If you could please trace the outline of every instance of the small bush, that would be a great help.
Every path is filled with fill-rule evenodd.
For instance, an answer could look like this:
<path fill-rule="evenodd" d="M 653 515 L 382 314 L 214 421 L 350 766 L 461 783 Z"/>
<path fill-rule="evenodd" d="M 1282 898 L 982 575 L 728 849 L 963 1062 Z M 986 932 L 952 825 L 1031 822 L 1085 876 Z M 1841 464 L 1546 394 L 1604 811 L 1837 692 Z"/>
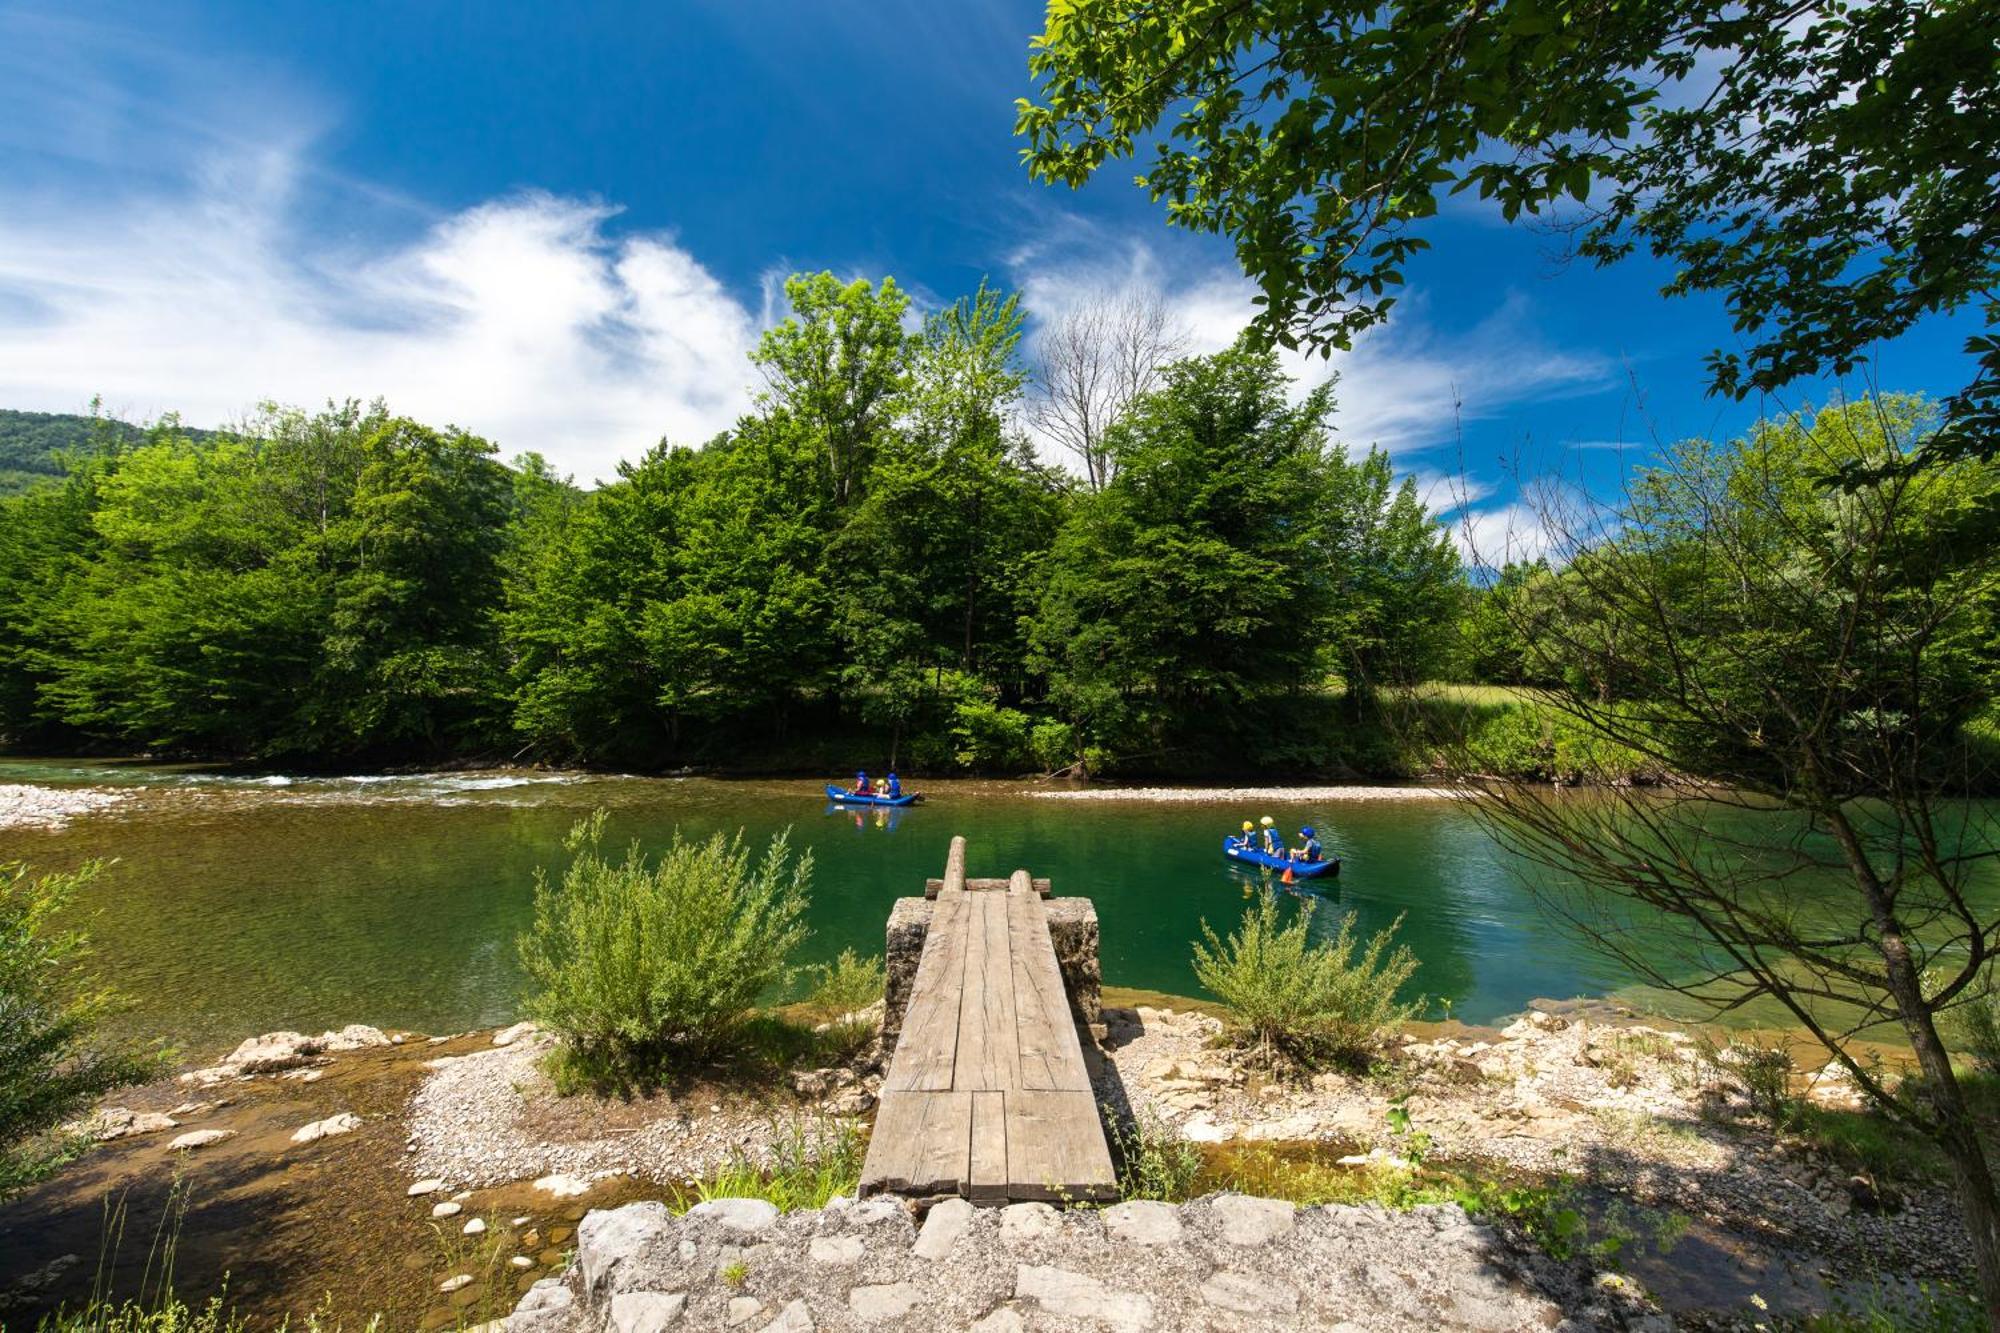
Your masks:
<path fill-rule="evenodd" d="M 1112 1129 L 1112 1145 L 1118 1159 L 1118 1179 L 1122 1198 L 1182 1202 L 1195 1196 L 1205 1162 L 1198 1146 L 1181 1139 L 1172 1126 L 1152 1114 L 1144 1114 L 1127 1123 L 1107 1112 L 1105 1119 Z"/>
<path fill-rule="evenodd" d="M 859 956 L 851 949 L 844 949 L 832 963 L 810 965 L 805 969 L 809 987 L 805 1005 L 819 1018 L 836 1018 L 868 1007 L 885 998 L 886 976 L 883 959 L 879 955 Z"/>
<path fill-rule="evenodd" d="M 1418 1003 L 1399 1003 L 1396 996 L 1420 965 L 1413 952 L 1392 941 L 1402 918 L 1363 944 L 1355 934 L 1353 914 L 1344 914 L 1334 938 L 1313 942 L 1310 933 L 1316 902 L 1306 901 L 1292 923 L 1282 924 L 1277 894 L 1265 889 L 1225 942 L 1203 921 L 1203 939 L 1194 945 L 1194 966 L 1198 980 L 1228 1008 L 1237 1024 L 1254 1044 L 1309 1066 L 1331 1060 L 1360 1061 L 1374 1045 L 1379 1031 L 1396 1029 L 1417 1011 Z"/>
<path fill-rule="evenodd" d="M 92 984 L 82 965 L 89 949 L 82 931 L 57 929 L 53 919 L 102 868 L 95 861 L 70 874 L 51 874 L 31 878 L 27 866 L 0 862 L 0 1198 L 42 1176 L 73 1156 L 82 1145 L 58 1128 L 109 1090 L 155 1076 L 164 1065 L 165 1053 L 107 1041 L 98 1032 L 102 1020 L 119 1007 L 113 994 Z"/>
<path fill-rule="evenodd" d="M 1767 1045 L 1747 1040 L 1733 1040 L 1719 1048 L 1705 1039 L 1697 1049 L 1703 1060 L 1723 1081 L 1742 1095 L 1753 1113 L 1779 1128 L 1788 1127 L 1796 1118 L 1801 1101 L 1790 1088 L 1795 1065 L 1789 1049 L 1782 1045 Z"/>
<path fill-rule="evenodd" d="M 578 824 L 565 843 L 573 858 L 558 887 L 538 872 L 534 927 L 519 940 L 524 967 L 539 988 L 527 1004 L 529 1014 L 562 1038 L 558 1082 L 582 1081 L 620 1086 L 649 1083 L 685 1063 L 711 1058 L 736 1033 L 759 1000 L 791 982 L 790 957 L 807 932 L 803 922 L 812 869 L 810 854 L 792 858 L 785 835 L 774 836 L 764 856 L 754 866 L 740 836 L 689 843 L 677 836 L 655 865 L 634 842 L 620 862 L 602 856 L 603 811 Z"/>
<path fill-rule="evenodd" d="M 2000 1078 L 2000 990 L 1990 990 L 1957 1010 L 1956 1023 L 1963 1040 L 1980 1072 L 1990 1077 Z"/>
<path fill-rule="evenodd" d="M 1031 719 L 1025 713 L 982 699 L 971 699 L 957 703 L 952 731 L 956 747 L 954 756 L 958 764 L 973 770 L 1019 772 L 1029 765 Z"/>

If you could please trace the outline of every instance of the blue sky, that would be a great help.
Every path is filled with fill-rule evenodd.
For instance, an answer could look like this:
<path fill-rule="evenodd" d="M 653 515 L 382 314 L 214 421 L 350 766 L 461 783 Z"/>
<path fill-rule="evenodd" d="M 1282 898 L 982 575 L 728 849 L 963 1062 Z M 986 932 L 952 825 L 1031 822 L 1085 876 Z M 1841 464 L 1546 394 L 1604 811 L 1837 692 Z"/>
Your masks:
<path fill-rule="evenodd" d="M 384 395 L 398 411 L 486 433 L 508 453 L 537 448 L 582 479 L 601 477 L 663 435 L 694 443 L 733 421 L 756 387 L 743 354 L 776 313 L 775 284 L 795 268 L 897 278 L 925 304 L 948 301 L 986 278 L 1019 289 L 1037 323 L 1100 289 L 1142 288 L 1165 300 L 1201 349 L 1224 343 L 1247 315 L 1249 294 L 1224 241 L 1175 232 L 1117 168 L 1082 193 L 1031 184 L 1010 131 L 1040 5 L 980 0 L 589 4 L 298 2 L 15 5 L 0 0 L 0 406 L 77 411 L 96 393 L 112 411 L 143 418 L 174 410 L 195 425 L 236 419 L 267 398 L 292 403 Z M 1421 478 L 1460 477 L 1490 551 L 1520 521 L 1515 478 L 1565 470 L 1604 486 L 1657 440 L 1730 431 L 1846 387 L 1948 391 L 1962 378 L 1961 329 L 1937 324 L 1882 350 L 1867 375 L 1765 404 L 1721 403 L 1702 394 L 1701 356 L 1732 337 L 1718 302 L 1661 300 L 1662 270 L 1643 260 L 1605 271 L 1559 263 L 1554 238 L 1465 205 L 1441 218 L 1396 319 L 1332 365 L 1341 375 L 1339 429 L 1356 446 L 1379 442 Z"/>

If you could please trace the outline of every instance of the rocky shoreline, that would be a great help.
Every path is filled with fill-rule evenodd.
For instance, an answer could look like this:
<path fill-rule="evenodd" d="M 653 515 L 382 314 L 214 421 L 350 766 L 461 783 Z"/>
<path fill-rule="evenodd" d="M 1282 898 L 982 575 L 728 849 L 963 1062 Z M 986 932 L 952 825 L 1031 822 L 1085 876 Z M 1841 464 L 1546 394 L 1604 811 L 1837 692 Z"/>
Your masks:
<path fill-rule="evenodd" d="M 1677 1214 L 1729 1262 L 1692 1273 L 1677 1293 L 1674 1255 L 1598 1286 L 1587 1265 L 1555 1264 L 1509 1226 L 1488 1227 L 1453 1209 L 1282 1205 L 1290 1239 L 1242 1252 L 1216 1230 L 1234 1205 L 1209 1198 L 1174 1209 L 1174 1228 L 1153 1205 L 1063 1213 L 1037 1205 L 975 1212 L 948 1259 L 921 1256 L 923 1217 L 901 1205 L 847 1203 L 768 1219 L 738 1241 L 708 1212 L 670 1216 L 725 1165 L 761 1165 L 801 1122 L 861 1125 L 873 1104 L 882 1052 L 869 1045 L 840 1067 L 796 1070 L 764 1087 L 691 1086 L 629 1099 L 558 1096 L 542 1066 L 550 1040 L 528 1024 L 438 1038 L 356 1025 L 319 1034 L 271 1033 L 241 1043 L 225 1060 L 142 1090 L 81 1125 L 101 1146 L 1 1220 L 96 1207 L 114 1182 L 229 1182 L 225 1213 L 268 1187 L 275 1218 L 384 1216 L 402 1249 L 380 1258 L 319 1255 L 322 1273 L 369 1271 L 352 1293 L 355 1313 L 394 1306 L 396 1327 L 438 1328 L 503 1319 L 514 1330 L 651 1329 L 633 1310 L 680 1310 L 678 1327 L 860 1328 L 890 1308 L 910 1327 L 1117 1327 L 1087 1309 L 1150 1309 L 1151 1327 L 1296 1327 L 1345 1319 L 1355 1328 L 1657 1327 L 1639 1291 L 1665 1284 L 1669 1310 L 1698 1327 L 1725 1325 L 1753 1294 L 1781 1310 L 1823 1307 L 1830 1273 L 1959 1278 L 1968 1264 L 1964 1235 L 1943 1186 L 1868 1180 L 1772 1133 L 1753 1117 L 1726 1065 L 1690 1036 L 1612 1012 L 1531 1012 L 1499 1031 L 1451 1026 L 1404 1036 L 1372 1074 L 1275 1078 L 1202 1011 L 1106 1007 L 1086 1049 L 1102 1104 L 1209 1153 L 1212 1180 L 1267 1153 L 1266 1171 L 1308 1158 L 1319 1171 L 1406 1172 L 1417 1133 L 1431 1159 L 1478 1166 L 1500 1178 L 1571 1178 L 1611 1203 Z M 78 1281 L 86 1246 L 51 1236 L 0 1265 L 0 1287 L 23 1309 L 47 1308 Z M 622 1214 L 649 1237 L 646 1276 L 605 1287 L 591 1241 Z M 1150 1217 L 1180 1238 L 1134 1268 L 1126 1215 Z M 269 1315 L 303 1312 L 296 1290 L 231 1279 Z M 1852 1087 L 1826 1074 L 1806 1094 L 1827 1108 L 1854 1104 Z M 212 1266 L 241 1274 L 246 1258 L 224 1237 Z M 1356 1256 L 1347 1268 L 1310 1263 L 1292 1247 Z M 293 1229 L 273 1231 L 309 1252 L 329 1239 Z M 1492 1313 L 1485 1323 L 1453 1302 L 1468 1290 Z M 1480 1286 L 1503 1274 L 1505 1295 Z"/>
<path fill-rule="evenodd" d="M 28 784 L 0 783 L 0 829 L 60 829 L 72 819 L 114 806 L 127 798 L 127 792 L 85 787 L 48 787 Z"/>

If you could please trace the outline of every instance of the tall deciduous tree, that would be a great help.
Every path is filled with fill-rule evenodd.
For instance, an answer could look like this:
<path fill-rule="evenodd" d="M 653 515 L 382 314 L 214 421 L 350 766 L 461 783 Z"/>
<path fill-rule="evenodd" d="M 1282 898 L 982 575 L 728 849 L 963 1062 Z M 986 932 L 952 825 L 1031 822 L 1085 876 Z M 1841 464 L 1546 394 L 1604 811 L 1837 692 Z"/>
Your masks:
<path fill-rule="evenodd" d="M 890 419 L 906 377 L 909 339 L 902 324 L 909 300 L 890 278 L 873 288 L 863 279 L 842 285 L 831 273 L 788 278 L 784 290 L 791 314 L 764 335 L 752 357 L 769 383 L 764 405 L 789 414 L 814 438 L 824 453 L 829 494 L 836 506 L 854 502 L 880 436 Z"/>
<path fill-rule="evenodd" d="M 1293 406 L 1274 355 L 1237 349 L 1168 366 L 1163 387 L 1137 402 L 1111 436 L 1116 472 L 1104 491 L 1078 499 L 1050 554 L 1045 592 L 1032 631 L 1036 660 L 1050 677 L 1053 694 L 1073 719 L 1097 726 L 1161 725 L 1189 709 L 1230 707 L 1259 690 L 1304 683 L 1313 672 L 1330 583 L 1315 557 L 1332 390 L 1323 386 Z"/>
<path fill-rule="evenodd" d="M 1821 412 L 1809 422 L 1769 422 L 1735 446 L 1686 443 L 1641 477 L 1619 513 L 1555 511 L 1543 515 L 1565 569 L 1539 583 L 1525 675 L 1560 678 L 1569 662 L 1592 661 L 1613 687 L 1579 682 L 1537 692 L 1542 702 L 1593 734 L 1696 780 L 1660 793 L 1620 791 L 1594 802 L 1567 801 L 1538 788 L 1482 783 L 1476 809 L 1505 843 L 1561 873 L 1535 881 L 1545 900 L 1645 976 L 1720 1006 L 1768 997 L 1814 1035 L 1883 1106 L 1932 1138 L 1951 1162 L 1988 1309 L 2000 1319 L 2000 1204 L 1992 1164 L 1938 1030 L 1942 1016 L 1986 987 L 2000 943 L 2000 915 L 1988 887 L 2000 836 L 1986 812 L 1954 798 L 1987 775 L 1966 725 L 1991 701 L 2000 659 L 1992 618 L 2000 580 L 2000 481 L 1992 465 L 1963 461 L 1912 472 L 1900 467 L 1930 427 L 1922 403 L 1888 400 Z M 1857 1034 L 1885 1023 L 1904 1033 L 1922 1074 L 1898 1097 L 1850 1045 Z M 1692 927 L 1690 948 L 1676 955 L 1631 933 L 1633 904 L 1680 918 Z M 1821 479 L 1850 462 L 1878 478 L 1850 493 L 1827 489 Z"/>
<path fill-rule="evenodd" d="M 1279 343 L 1333 349 L 1385 316 L 1442 198 L 1468 189 L 1495 200 L 1507 218 L 1554 212 L 1567 198 L 1580 214 L 1582 254 L 1608 263 L 1642 246 L 1673 265 L 1666 294 L 1720 293 L 1744 346 L 1711 357 L 1711 387 L 1739 397 L 1855 366 L 1874 345 L 1935 314 L 1983 305 L 1987 332 L 1967 343 L 1976 364 L 1930 451 L 1993 454 L 2000 445 L 2000 210 L 1994 206 L 2000 163 L 2000 9 L 1985 0 L 1685 0 L 1628 6 L 1588 0 L 1506 0 L 1477 6 L 1426 0 L 1060 0 L 1032 45 L 1036 95 L 1017 104 L 1027 163 L 1038 178 L 1080 186 L 1109 159 L 1152 151 L 1139 182 L 1179 226 L 1226 234 L 1264 294 L 1258 329 Z"/>
<path fill-rule="evenodd" d="M 1110 481 L 1117 465 L 1109 447 L 1109 431 L 1135 401 L 1159 386 L 1162 369 L 1181 354 L 1188 339 L 1161 301 L 1142 294 L 1099 291 L 1049 322 L 1038 334 L 1037 391 L 1030 404 L 1031 418 L 1039 433 L 1077 459 L 1089 488 L 1101 491 Z"/>

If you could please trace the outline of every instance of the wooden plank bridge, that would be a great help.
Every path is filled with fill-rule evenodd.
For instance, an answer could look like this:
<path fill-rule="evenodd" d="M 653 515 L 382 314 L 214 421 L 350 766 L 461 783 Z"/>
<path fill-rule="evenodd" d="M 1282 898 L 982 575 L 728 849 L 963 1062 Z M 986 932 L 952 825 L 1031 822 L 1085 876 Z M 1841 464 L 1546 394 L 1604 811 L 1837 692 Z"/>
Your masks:
<path fill-rule="evenodd" d="M 977 1202 L 1115 1198 L 1115 1175 L 1042 903 L 1049 887 L 1022 869 L 1006 880 L 965 878 L 965 839 L 954 837 L 943 881 L 935 881 L 934 903 L 904 1021 L 883 1086 L 860 1186 L 862 1196 L 883 1192 L 925 1196 L 958 1194 Z"/>

